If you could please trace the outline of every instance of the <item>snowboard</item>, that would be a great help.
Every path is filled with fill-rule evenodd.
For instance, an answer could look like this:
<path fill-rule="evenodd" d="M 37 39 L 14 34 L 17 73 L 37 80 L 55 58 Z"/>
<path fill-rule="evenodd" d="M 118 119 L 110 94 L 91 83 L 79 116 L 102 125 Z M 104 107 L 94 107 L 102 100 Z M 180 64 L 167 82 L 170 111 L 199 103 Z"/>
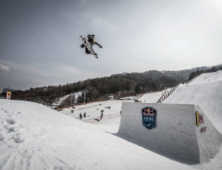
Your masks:
<path fill-rule="evenodd" d="M 85 37 L 81 36 L 80 35 L 81 40 L 82 40 L 85 47 L 86 48 L 89 50 L 92 55 L 94 55 L 94 57 L 98 58 L 98 56 L 93 49 L 91 45 L 87 40 Z"/>

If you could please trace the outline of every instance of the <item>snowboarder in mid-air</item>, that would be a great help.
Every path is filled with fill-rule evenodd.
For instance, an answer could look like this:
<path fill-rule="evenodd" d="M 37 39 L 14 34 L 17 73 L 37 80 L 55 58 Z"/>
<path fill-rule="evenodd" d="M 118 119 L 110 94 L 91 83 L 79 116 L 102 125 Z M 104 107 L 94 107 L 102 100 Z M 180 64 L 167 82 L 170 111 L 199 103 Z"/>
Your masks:
<path fill-rule="evenodd" d="M 95 41 L 95 35 L 89 35 L 87 36 L 88 40 L 86 40 L 86 38 L 82 36 L 79 37 L 82 39 L 83 43 L 81 46 L 81 48 L 84 48 L 85 46 L 85 53 L 87 54 L 91 54 L 95 56 L 97 59 L 98 57 L 98 56 L 94 51 L 92 47 L 94 44 L 98 45 L 101 49 L 102 47 L 99 43 Z"/>

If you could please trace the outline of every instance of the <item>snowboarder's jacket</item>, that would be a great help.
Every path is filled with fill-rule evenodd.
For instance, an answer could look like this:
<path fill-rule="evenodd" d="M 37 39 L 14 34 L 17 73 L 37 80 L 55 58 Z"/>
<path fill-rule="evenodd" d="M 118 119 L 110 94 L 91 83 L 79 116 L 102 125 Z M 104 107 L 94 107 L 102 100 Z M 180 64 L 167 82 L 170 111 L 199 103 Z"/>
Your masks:
<path fill-rule="evenodd" d="M 89 35 L 87 36 L 88 38 L 88 42 L 93 46 L 95 44 L 99 46 L 101 49 L 102 47 L 99 43 L 95 41 L 95 36 L 93 35 Z"/>

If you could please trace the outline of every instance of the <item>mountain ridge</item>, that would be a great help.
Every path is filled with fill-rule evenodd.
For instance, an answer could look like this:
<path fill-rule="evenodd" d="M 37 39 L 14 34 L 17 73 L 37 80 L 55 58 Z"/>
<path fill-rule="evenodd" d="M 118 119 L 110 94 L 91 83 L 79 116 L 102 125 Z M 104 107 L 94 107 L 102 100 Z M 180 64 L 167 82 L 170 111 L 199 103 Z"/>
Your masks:
<path fill-rule="evenodd" d="M 187 81 L 190 77 L 191 73 L 196 73 L 191 75 L 193 77 L 205 71 L 209 70 L 209 67 L 199 67 L 191 69 L 176 71 L 163 71 L 151 70 L 141 73 L 126 73 L 114 74 L 108 77 L 104 77 L 89 79 L 72 83 L 68 83 L 64 85 L 54 86 L 48 86 L 34 88 L 24 91 L 19 90 L 13 92 L 12 99 L 28 100 L 38 102 L 43 102 L 52 103 L 58 98 L 70 94 L 77 92 L 84 91 L 88 92 L 85 98 L 83 97 L 78 99 L 80 103 L 84 101 L 87 102 L 92 102 L 98 100 L 107 100 L 108 96 L 113 95 L 117 99 L 128 96 L 133 95 L 144 93 L 160 91 L 169 88 L 173 87 L 179 84 Z M 222 69 L 222 65 L 211 67 L 212 68 L 221 67 Z M 67 104 L 71 104 L 68 101 Z"/>

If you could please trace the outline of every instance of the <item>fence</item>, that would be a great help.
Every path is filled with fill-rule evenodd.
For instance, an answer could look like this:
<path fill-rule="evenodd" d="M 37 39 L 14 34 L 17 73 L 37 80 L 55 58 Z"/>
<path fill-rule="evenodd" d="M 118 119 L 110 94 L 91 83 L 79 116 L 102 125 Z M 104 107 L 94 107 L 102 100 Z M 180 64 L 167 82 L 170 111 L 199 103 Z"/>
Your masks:
<path fill-rule="evenodd" d="M 158 103 L 162 103 L 165 99 L 171 95 L 178 86 L 178 85 L 172 88 L 168 91 L 166 90 L 157 102 Z"/>
<path fill-rule="evenodd" d="M 173 93 L 173 91 L 180 85 L 178 85 L 174 87 L 168 92 L 166 90 L 165 92 L 160 98 L 157 102 L 158 103 L 160 103 L 164 101 L 167 97 Z M 188 84 L 193 81 L 196 77 L 194 77 L 194 78 L 188 81 L 183 83 L 184 84 Z"/>

